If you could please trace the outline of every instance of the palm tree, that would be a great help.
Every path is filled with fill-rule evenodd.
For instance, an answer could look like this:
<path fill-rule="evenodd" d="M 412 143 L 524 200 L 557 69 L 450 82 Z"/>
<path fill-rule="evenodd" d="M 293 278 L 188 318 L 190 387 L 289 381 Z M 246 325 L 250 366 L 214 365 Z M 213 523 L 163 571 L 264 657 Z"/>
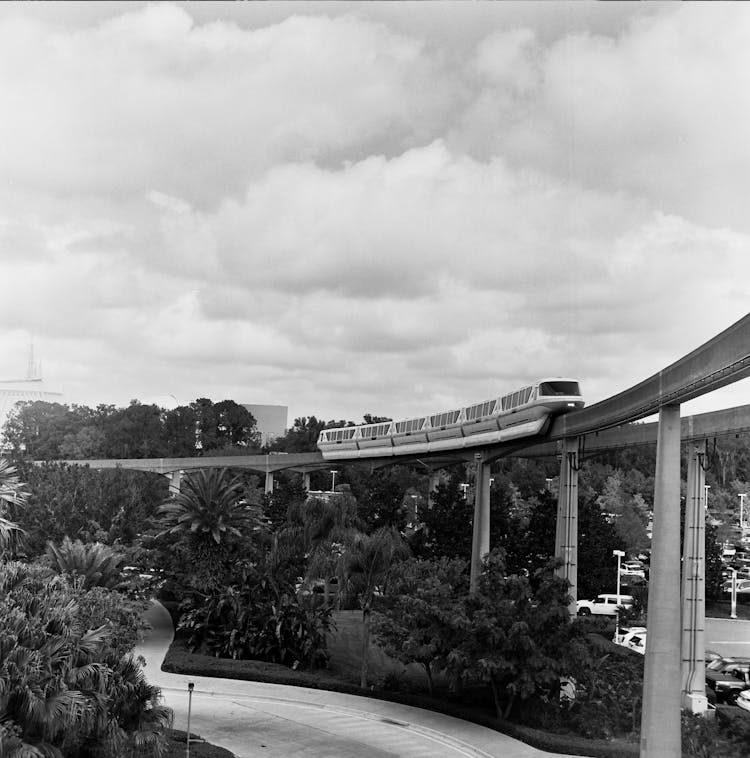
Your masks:
<path fill-rule="evenodd" d="M 93 587 L 103 587 L 116 590 L 123 583 L 122 566 L 126 559 L 123 554 L 102 543 L 84 543 L 79 540 L 73 541 L 66 536 L 60 546 L 47 542 L 46 557 L 52 567 L 57 573 L 81 577 L 83 581 L 83 589 L 87 590 Z"/>
<path fill-rule="evenodd" d="M 17 473 L 16 469 L 5 459 L 0 459 L 0 554 L 13 553 L 18 547 L 24 532 L 15 521 L 10 520 L 16 516 L 12 511 L 19 507 L 24 505 L 28 498 L 29 494 Z M 7 518 L 10 514 L 11 518 Z"/>
<path fill-rule="evenodd" d="M 107 757 L 133 755 L 159 757 L 165 744 L 160 734 L 171 713 L 159 703 L 159 690 L 146 683 L 139 663 L 131 658 L 120 658 L 110 643 L 115 631 L 109 622 L 95 629 L 87 629 L 79 613 L 80 587 L 40 566 L 10 562 L 0 566 L 0 648 L 4 652 L 0 664 L 0 708 L 6 728 L 0 731 L 0 756 L 59 756 L 66 755 Z"/>
<path fill-rule="evenodd" d="M 172 535 L 181 538 L 198 567 L 197 580 L 208 588 L 216 586 L 220 580 L 220 567 L 233 545 L 252 534 L 264 532 L 261 506 L 248 503 L 245 483 L 240 476 L 234 476 L 226 469 L 208 469 L 199 471 L 186 477 L 178 494 L 165 500 L 159 508 L 162 525 L 167 528 L 159 536 Z"/>
<path fill-rule="evenodd" d="M 366 688 L 369 659 L 370 619 L 374 597 L 385 582 L 389 572 L 396 561 L 407 558 L 409 551 L 398 532 L 392 528 L 380 528 L 370 535 L 359 532 L 345 545 L 341 556 L 343 572 L 348 587 L 357 594 L 362 610 L 363 631 L 362 650 L 361 687 Z"/>

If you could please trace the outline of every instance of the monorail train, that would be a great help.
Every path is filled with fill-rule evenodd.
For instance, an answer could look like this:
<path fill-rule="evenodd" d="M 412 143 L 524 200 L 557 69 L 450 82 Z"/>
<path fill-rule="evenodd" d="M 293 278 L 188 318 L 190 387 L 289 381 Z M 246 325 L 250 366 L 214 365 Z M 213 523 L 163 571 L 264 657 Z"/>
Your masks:
<path fill-rule="evenodd" d="M 553 416 L 584 406 L 578 380 L 566 378 L 545 378 L 513 392 L 473 405 L 410 419 L 355 426 L 329 428 L 321 431 L 317 445 L 324 458 L 334 460 L 419 454 L 491 444 L 541 434 Z"/>

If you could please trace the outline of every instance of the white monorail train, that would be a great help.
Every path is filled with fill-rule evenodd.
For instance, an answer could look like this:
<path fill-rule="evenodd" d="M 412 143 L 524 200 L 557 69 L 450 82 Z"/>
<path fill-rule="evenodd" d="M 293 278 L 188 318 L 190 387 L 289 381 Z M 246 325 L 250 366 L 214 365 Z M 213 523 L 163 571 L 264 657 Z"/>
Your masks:
<path fill-rule="evenodd" d="M 544 378 L 519 390 L 473 405 L 421 417 L 356 426 L 335 427 L 322 430 L 317 445 L 325 459 L 350 459 L 419 454 L 479 446 L 541 434 L 553 416 L 584 406 L 578 380 L 566 378 Z"/>

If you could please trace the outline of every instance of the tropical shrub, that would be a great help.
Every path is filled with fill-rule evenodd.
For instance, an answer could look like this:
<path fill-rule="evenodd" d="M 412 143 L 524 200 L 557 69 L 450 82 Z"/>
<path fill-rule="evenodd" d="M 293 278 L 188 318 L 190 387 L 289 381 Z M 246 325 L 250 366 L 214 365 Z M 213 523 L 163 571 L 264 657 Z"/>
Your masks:
<path fill-rule="evenodd" d="M 55 576 L 45 567 L 6 562 L 0 569 L 0 708 L 3 728 L 0 732 L 0 756 L 57 756 L 61 758 L 114 758 L 118 756 L 161 756 L 164 745 L 162 731 L 171 713 L 159 703 L 160 691 L 145 682 L 138 662 L 119 656 L 119 650 L 110 643 L 115 628 L 110 622 L 91 629 L 79 604 L 83 589 L 63 576 Z"/>
<path fill-rule="evenodd" d="M 227 587 L 203 600 L 188 599 L 183 603 L 181 619 L 177 629 L 188 633 L 188 644 L 191 649 L 221 657 L 240 659 L 255 659 L 277 663 L 292 667 L 321 667 L 327 664 L 326 633 L 331 628 L 331 608 L 308 608 L 301 605 L 292 587 L 280 588 L 268 577 L 253 573 L 241 584 Z"/>
<path fill-rule="evenodd" d="M 72 578 L 79 577 L 85 590 L 94 587 L 116 588 L 123 583 L 123 566 L 126 556 L 107 545 L 98 542 L 92 543 L 84 543 L 80 540 L 73 541 L 66 535 L 59 546 L 48 541 L 45 557 L 47 562 L 57 573 L 66 575 Z"/>

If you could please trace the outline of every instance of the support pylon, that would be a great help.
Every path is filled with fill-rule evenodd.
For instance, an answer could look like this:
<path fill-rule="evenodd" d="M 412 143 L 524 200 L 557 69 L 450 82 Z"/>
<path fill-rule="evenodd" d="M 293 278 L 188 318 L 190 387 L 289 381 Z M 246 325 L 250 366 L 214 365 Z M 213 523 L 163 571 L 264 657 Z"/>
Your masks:
<path fill-rule="evenodd" d="M 682 569 L 682 635 L 681 648 L 682 706 L 694 713 L 705 713 L 708 708 L 705 685 L 705 523 L 706 501 L 704 460 L 706 455 L 691 444 L 688 451 L 688 472 Z"/>
<path fill-rule="evenodd" d="M 571 617 L 575 616 L 577 611 L 577 563 L 578 541 L 578 486 L 579 454 L 579 437 L 563 439 L 561 464 L 560 469 L 555 546 L 555 557 L 561 560 L 562 564 L 555 570 L 556 575 L 567 580 L 570 585 L 569 593 L 571 598 L 569 609 Z"/>
<path fill-rule="evenodd" d="M 680 579 L 680 405 L 665 405 L 660 408 L 657 443 L 653 530 L 648 606 L 648 628 L 645 661 L 640 749 L 640 758 L 681 758 L 681 748 Z"/>
<path fill-rule="evenodd" d="M 481 572 L 482 560 L 490 552 L 490 476 L 491 464 L 485 463 L 482 454 L 476 453 L 475 458 L 475 497 L 473 527 L 472 550 L 470 573 L 470 592 L 475 592 L 478 587 L 478 578 Z"/>

